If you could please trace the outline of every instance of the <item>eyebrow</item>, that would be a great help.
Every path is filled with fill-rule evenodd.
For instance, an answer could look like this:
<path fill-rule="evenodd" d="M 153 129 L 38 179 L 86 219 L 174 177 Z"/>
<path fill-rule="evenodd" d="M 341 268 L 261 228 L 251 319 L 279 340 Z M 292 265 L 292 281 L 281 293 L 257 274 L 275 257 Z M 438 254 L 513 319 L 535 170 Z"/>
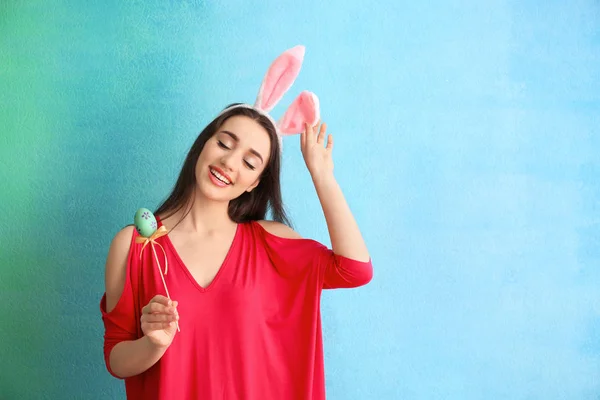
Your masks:
<path fill-rule="evenodd" d="M 220 132 L 228 135 L 234 140 L 237 142 L 239 142 L 240 141 L 238 136 L 232 132 L 224 130 L 220 131 Z M 251 147 L 250 152 L 258 157 L 263 164 L 264 164 L 264 160 L 260 153 L 254 149 L 252 148 Z"/>

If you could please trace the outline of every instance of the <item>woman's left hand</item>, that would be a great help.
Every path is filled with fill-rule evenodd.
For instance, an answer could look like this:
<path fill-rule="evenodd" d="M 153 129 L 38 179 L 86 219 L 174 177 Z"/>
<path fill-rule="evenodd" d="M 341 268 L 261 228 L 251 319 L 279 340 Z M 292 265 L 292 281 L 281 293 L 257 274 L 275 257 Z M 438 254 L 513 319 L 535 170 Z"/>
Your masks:
<path fill-rule="evenodd" d="M 313 127 L 306 124 L 305 131 L 301 133 L 301 149 L 305 162 L 313 180 L 333 175 L 333 161 L 332 157 L 333 141 L 333 137 L 330 133 L 327 137 L 326 145 L 325 142 L 326 131 L 327 127 L 325 123 L 322 124 L 318 123 Z"/>

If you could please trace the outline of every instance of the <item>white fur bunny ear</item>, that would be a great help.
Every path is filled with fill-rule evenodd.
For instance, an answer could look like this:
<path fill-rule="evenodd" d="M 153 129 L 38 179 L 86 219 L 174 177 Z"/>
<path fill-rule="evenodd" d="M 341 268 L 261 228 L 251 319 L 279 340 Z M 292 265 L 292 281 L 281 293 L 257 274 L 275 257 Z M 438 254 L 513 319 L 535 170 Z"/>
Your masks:
<path fill-rule="evenodd" d="M 320 116 L 319 99 L 314 93 L 307 91 L 303 91 L 293 102 L 288 108 L 279 122 L 278 127 L 280 134 L 285 135 L 292 135 L 300 133 L 305 130 L 305 124 L 308 123 L 311 127 L 318 123 Z"/>
<path fill-rule="evenodd" d="M 254 107 L 266 112 L 272 110 L 292 85 L 299 73 L 303 60 L 305 52 L 305 46 L 299 45 L 283 52 L 270 66 L 262 82 Z"/>

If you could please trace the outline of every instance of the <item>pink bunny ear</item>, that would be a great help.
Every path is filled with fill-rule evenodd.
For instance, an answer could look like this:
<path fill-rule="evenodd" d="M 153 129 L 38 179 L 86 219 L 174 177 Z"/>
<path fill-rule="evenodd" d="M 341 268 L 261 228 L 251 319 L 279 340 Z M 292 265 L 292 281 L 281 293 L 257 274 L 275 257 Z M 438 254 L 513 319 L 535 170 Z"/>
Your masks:
<path fill-rule="evenodd" d="M 308 123 L 311 127 L 318 123 L 320 117 L 319 100 L 317 96 L 313 93 L 308 91 L 303 91 L 293 102 L 286 111 L 278 124 L 280 134 L 285 135 L 291 135 L 301 133 L 305 128 L 305 124 Z"/>
<path fill-rule="evenodd" d="M 294 82 L 299 73 L 303 60 L 305 52 L 305 46 L 299 45 L 283 52 L 270 66 L 263 80 L 254 106 L 259 109 L 268 112 L 274 108 Z"/>

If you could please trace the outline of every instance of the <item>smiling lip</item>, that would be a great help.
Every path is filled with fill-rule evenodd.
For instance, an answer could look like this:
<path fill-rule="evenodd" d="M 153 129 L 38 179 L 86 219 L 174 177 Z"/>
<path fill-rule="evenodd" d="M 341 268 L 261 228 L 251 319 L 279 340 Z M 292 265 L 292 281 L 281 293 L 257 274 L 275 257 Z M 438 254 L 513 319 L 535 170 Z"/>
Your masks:
<path fill-rule="evenodd" d="M 232 185 L 233 181 L 229 175 L 219 168 L 218 167 L 210 166 L 209 169 L 209 174 L 211 178 L 219 184 L 225 186 Z M 215 176 L 212 174 L 211 169 L 227 179 L 230 183 L 228 184 L 225 183 L 220 180 Z"/>

